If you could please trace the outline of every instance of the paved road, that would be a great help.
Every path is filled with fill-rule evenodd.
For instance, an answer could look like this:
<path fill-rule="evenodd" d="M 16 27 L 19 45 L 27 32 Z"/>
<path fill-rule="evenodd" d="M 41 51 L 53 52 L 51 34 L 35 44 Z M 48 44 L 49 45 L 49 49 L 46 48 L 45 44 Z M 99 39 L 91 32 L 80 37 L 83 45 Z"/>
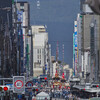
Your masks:
<path fill-rule="evenodd" d="M 56 98 L 52 98 L 52 100 L 64 100 L 66 99 Z"/>
<path fill-rule="evenodd" d="M 65 100 L 67 99 L 56 98 L 52 98 L 52 100 Z M 69 98 L 69 100 L 74 100 L 71 98 Z M 77 100 L 77 99 L 76 98 L 76 100 Z"/>

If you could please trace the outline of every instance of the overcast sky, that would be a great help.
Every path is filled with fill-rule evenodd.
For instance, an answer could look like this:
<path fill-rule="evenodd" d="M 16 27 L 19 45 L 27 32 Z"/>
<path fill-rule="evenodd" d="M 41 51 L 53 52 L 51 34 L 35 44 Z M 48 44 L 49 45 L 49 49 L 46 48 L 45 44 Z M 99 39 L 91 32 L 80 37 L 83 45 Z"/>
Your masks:
<path fill-rule="evenodd" d="M 64 61 L 72 67 L 72 63 L 73 51 L 72 53 L 73 47 L 73 34 L 74 20 L 76 20 L 77 14 L 78 13 L 80 12 L 80 4 L 79 0 L 19 0 L 22 1 L 28 1 L 30 5 L 30 24 L 33 25 L 47 25 L 47 29 L 49 36 L 49 43 L 51 43 L 52 55 L 53 56 L 57 55 L 56 54 L 56 44 L 58 40 L 59 42 L 59 59 L 62 60 L 62 46 L 64 43 L 65 48 L 64 49 L 65 54 L 64 57 Z M 40 2 L 40 6 L 38 8 L 37 5 L 38 5 L 37 2 Z"/>

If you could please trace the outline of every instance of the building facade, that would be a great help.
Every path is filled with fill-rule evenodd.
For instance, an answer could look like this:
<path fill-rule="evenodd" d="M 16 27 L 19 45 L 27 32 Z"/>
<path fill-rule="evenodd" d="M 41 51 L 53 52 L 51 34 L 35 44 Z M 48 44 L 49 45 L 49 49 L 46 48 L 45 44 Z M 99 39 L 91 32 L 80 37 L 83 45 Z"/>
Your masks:
<path fill-rule="evenodd" d="M 17 44 L 17 48 L 18 46 L 17 51 L 17 56 L 18 54 L 17 59 L 17 67 L 20 66 L 19 71 L 20 75 L 24 75 L 28 77 L 29 77 L 31 73 L 33 73 L 30 69 L 34 67 L 32 67 L 33 65 L 30 60 L 32 59 L 32 49 L 31 51 L 32 47 L 31 49 L 32 45 L 32 40 L 31 42 L 32 34 L 30 32 L 31 29 L 30 24 L 30 6 L 28 2 L 20 1 L 14 3 L 15 10 L 14 10 L 16 14 L 17 17 L 16 17 L 13 19 L 17 21 L 14 23 L 18 25 L 16 25 L 17 29 L 16 27 L 16 32 L 14 33 L 17 33 L 18 31 L 17 41 L 18 39 Z M 31 76 L 33 76 L 32 74 Z"/>
<path fill-rule="evenodd" d="M 99 82 L 100 80 L 99 81 L 100 73 L 100 64 L 99 60 L 100 54 L 99 55 L 100 47 L 100 40 L 99 42 L 100 34 L 100 16 L 95 14 L 93 14 L 93 12 L 89 7 L 88 5 L 83 2 L 86 0 L 80 0 L 82 1 L 81 10 L 82 11 L 80 15 L 79 13 L 77 17 L 77 22 L 75 30 L 77 27 L 77 38 L 75 39 L 75 32 L 73 35 L 73 63 L 74 73 L 77 72 L 77 75 L 80 71 L 81 75 L 80 73 L 79 77 L 85 79 L 85 82 Z M 75 41 L 76 39 L 77 45 L 77 50 L 75 50 Z M 76 57 L 75 56 L 76 53 L 74 52 L 77 51 L 77 60 L 75 61 Z M 76 61 L 77 61 L 77 64 L 75 68 L 75 65 Z"/>
<path fill-rule="evenodd" d="M 34 75 L 32 76 L 37 77 L 41 75 L 46 75 L 50 74 L 50 67 L 51 63 L 50 65 L 51 59 L 50 61 L 51 57 L 50 59 L 51 53 L 51 47 L 48 43 L 48 32 L 47 34 L 45 26 L 39 25 L 41 26 L 32 26 L 32 34 L 34 35 L 33 40 L 33 56 L 34 54 L 33 59 L 33 73 Z"/>
<path fill-rule="evenodd" d="M 65 77 L 65 78 L 67 81 L 72 77 L 73 73 L 72 67 L 71 69 L 69 66 L 70 65 L 64 65 L 63 68 L 64 73 Z"/>
<path fill-rule="evenodd" d="M 12 30 L 12 0 L 2 0 L 4 1 L 0 1 L 0 77 L 11 77 L 13 74 L 12 57 L 12 40 L 11 36 Z"/>

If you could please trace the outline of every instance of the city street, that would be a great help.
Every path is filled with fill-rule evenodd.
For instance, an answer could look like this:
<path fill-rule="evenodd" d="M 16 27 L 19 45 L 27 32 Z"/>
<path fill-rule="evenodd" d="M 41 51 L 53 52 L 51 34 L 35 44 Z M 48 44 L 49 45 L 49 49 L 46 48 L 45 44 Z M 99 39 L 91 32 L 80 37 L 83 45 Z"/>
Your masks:
<path fill-rule="evenodd" d="M 66 100 L 64 99 L 56 98 L 52 98 L 52 100 Z"/>
<path fill-rule="evenodd" d="M 100 0 L 0 0 L 0 100 L 58 100 L 100 100 Z"/>

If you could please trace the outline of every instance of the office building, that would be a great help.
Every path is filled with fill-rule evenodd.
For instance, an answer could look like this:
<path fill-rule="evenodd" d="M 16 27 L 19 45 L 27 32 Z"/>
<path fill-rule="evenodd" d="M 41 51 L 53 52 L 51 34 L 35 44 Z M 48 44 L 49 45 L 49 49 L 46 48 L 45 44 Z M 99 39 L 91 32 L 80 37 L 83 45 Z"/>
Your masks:
<path fill-rule="evenodd" d="M 0 77 L 11 77 L 13 73 L 12 58 L 12 51 L 11 53 L 12 49 L 12 43 L 11 43 L 12 41 L 11 36 L 12 22 L 12 0 L 3 0 L 3 1 L 1 0 L 0 3 Z"/>
<path fill-rule="evenodd" d="M 47 34 L 45 26 L 41 25 L 37 26 L 39 25 L 35 26 L 32 26 L 33 41 L 33 73 L 34 75 L 32 76 L 37 77 L 41 75 L 50 75 L 50 69 L 51 63 L 50 65 L 51 59 L 50 61 L 51 57 L 50 59 L 51 53 L 51 47 L 48 43 L 48 32 Z"/>
<path fill-rule="evenodd" d="M 30 6 L 28 2 L 24 1 L 19 1 L 14 3 L 15 5 L 15 11 L 17 18 L 15 16 L 15 20 L 17 20 L 15 24 L 17 23 L 17 29 L 16 29 L 18 33 L 17 42 L 18 42 L 17 45 L 18 48 L 17 53 L 19 52 L 19 59 L 18 57 L 16 58 L 20 60 L 18 61 L 17 59 L 17 64 L 20 64 L 16 67 L 20 66 L 19 70 L 21 71 L 19 73 L 22 75 L 24 75 L 28 77 L 30 73 L 34 73 L 29 70 L 33 67 L 32 66 L 31 61 L 28 60 L 32 60 L 28 58 L 31 58 L 31 51 L 33 51 L 29 48 L 31 48 L 31 42 L 32 44 L 31 37 L 32 37 L 30 31 L 28 30 L 31 30 L 30 25 Z M 30 34 L 30 38 L 29 36 Z"/>

